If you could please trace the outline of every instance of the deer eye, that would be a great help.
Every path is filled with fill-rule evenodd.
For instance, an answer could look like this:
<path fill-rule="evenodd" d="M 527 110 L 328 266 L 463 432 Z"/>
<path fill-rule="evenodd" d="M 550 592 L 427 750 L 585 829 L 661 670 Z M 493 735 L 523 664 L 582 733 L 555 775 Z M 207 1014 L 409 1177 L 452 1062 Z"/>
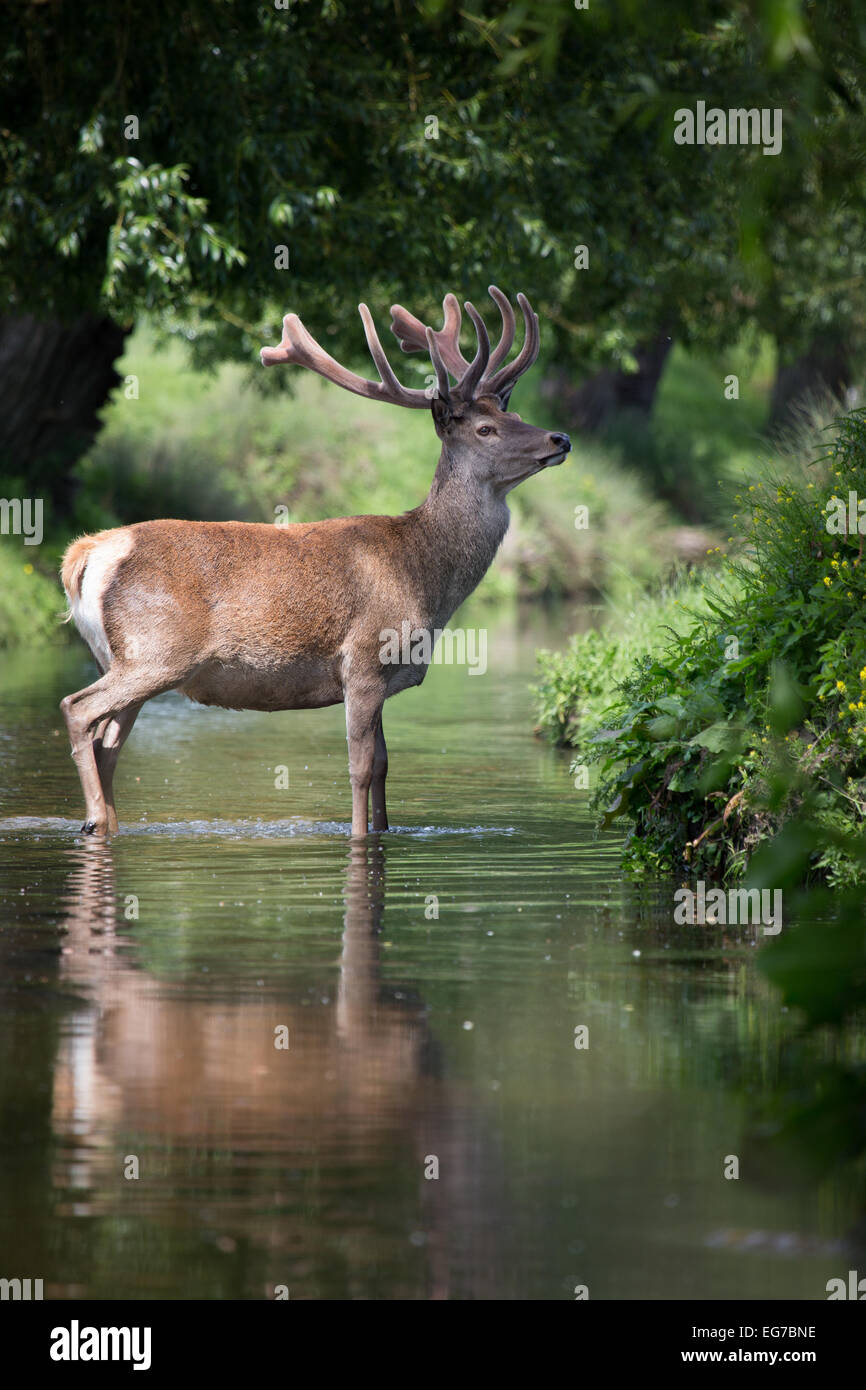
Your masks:
<path fill-rule="evenodd" d="M 494 433 L 493 427 L 487 425 L 483 425 L 478 428 L 477 432 L 479 436 L 486 436 Z"/>

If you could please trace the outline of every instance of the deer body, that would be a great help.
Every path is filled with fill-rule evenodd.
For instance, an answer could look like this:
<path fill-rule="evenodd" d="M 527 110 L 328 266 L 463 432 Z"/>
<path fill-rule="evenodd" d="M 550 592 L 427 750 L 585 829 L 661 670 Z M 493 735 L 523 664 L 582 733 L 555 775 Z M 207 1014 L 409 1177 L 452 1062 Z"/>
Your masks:
<path fill-rule="evenodd" d="M 568 439 L 530 427 L 502 409 L 502 390 L 464 400 L 450 388 L 433 332 L 426 331 L 441 389 L 431 406 L 443 449 L 427 500 L 401 517 L 365 516 L 286 525 L 168 520 L 145 522 L 84 537 L 69 547 L 61 570 L 71 614 L 103 673 L 98 681 L 61 702 L 87 804 L 86 832 L 103 834 L 117 829 L 112 780 L 119 751 L 144 701 L 175 688 L 198 703 L 235 709 L 280 710 L 345 703 L 353 800 L 352 834 L 367 834 L 370 793 L 374 830 L 388 828 L 385 798 L 387 755 L 381 721 L 385 699 L 423 680 L 427 665 L 382 659 L 385 631 L 441 629 L 479 582 L 492 561 L 508 526 L 507 491 L 532 473 L 566 456 Z M 306 335 L 322 358 L 304 363 L 354 390 L 375 386 L 344 372 Z M 496 440 L 513 440 L 504 455 Z M 395 404 L 420 403 L 390 396 Z M 374 352 L 385 385 L 393 391 Z"/>

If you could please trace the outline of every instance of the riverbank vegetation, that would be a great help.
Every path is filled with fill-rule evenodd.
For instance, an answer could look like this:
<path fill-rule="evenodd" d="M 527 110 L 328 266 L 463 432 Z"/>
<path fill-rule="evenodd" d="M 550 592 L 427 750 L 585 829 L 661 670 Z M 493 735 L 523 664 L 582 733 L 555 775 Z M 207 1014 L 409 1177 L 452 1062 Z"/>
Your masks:
<path fill-rule="evenodd" d="M 798 858 L 801 876 L 835 886 L 862 882 L 864 868 L 860 841 L 866 808 L 866 567 L 858 524 L 840 530 L 833 498 L 866 497 L 866 412 L 855 409 L 778 459 L 766 476 L 737 493 L 731 533 L 718 549 L 713 573 L 691 576 L 638 607 L 627 622 L 577 636 L 565 654 L 541 654 L 540 726 L 555 742 L 575 749 L 575 766 L 596 766 L 594 800 L 603 824 L 627 824 L 625 861 L 633 874 L 689 873 L 741 878 L 756 849 L 809 810 L 808 851 Z"/>

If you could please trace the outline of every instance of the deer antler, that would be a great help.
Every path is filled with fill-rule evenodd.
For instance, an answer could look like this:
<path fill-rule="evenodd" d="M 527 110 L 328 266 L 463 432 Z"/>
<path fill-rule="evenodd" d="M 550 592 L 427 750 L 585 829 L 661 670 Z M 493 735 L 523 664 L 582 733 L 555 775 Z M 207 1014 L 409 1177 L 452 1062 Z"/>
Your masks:
<path fill-rule="evenodd" d="M 494 285 L 489 292 L 500 310 L 502 331 L 499 343 L 492 352 L 484 320 L 471 303 L 465 305 L 477 334 L 477 351 L 471 362 L 464 357 L 459 346 L 461 311 L 456 297 L 449 292 L 443 302 L 443 328 L 435 332 L 399 305 L 392 306 L 392 329 L 405 352 L 426 350 L 436 371 L 438 395 L 447 401 L 452 393 L 448 373 L 456 379 L 456 392 L 465 403 L 482 395 L 494 395 L 505 409 L 515 382 L 534 363 L 539 347 L 538 319 L 523 294 L 517 296 L 527 326 L 522 350 L 512 362 L 502 367 L 514 341 L 515 317 L 507 297 Z M 284 316 L 281 344 L 261 349 L 261 362 L 266 366 L 287 363 L 302 365 L 345 389 L 368 398 L 412 408 L 428 408 L 431 397 L 426 389 L 404 387 L 398 380 L 381 345 L 369 310 L 363 302 L 359 307 L 369 350 L 381 379 L 377 383 L 360 376 L 340 364 L 319 345 L 294 312 Z"/>
<path fill-rule="evenodd" d="M 428 328 L 418 319 L 400 305 L 393 305 L 391 311 L 392 315 L 391 330 L 397 338 L 403 351 L 407 353 L 428 350 L 428 332 L 432 334 L 446 368 L 457 380 L 471 366 L 459 349 L 459 337 L 462 317 L 458 300 L 453 293 L 448 293 L 443 300 L 444 327 L 437 331 Z"/>
<path fill-rule="evenodd" d="M 360 376 L 341 365 L 320 346 L 304 326 L 297 314 L 289 313 L 283 318 L 283 335 L 279 346 L 262 348 L 260 356 L 263 366 L 292 363 L 308 368 L 341 387 L 361 396 L 411 408 L 430 408 L 430 398 L 424 389 L 405 387 L 398 381 L 381 346 L 369 309 L 362 303 L 359 308 L 369 349 L 381 380 L 375 382 Z M 437 367 L 440 394 L 448 395 L 448 377 L 443 367 L 441 375 Z"/>
<path fill-rule="evenodd" d="M 538 319 L 526 297 L 519 292 L 517 298 L 524 317 L 525 329 L 524 343 L 517 357 L 510 363 L 493 374 L 493 360 L 482 382 L 484 392 L 498 396 L 505 410 L 516 381 L 535 363 L 540 347 L 540 337 Z M 510 319 L 510 339 L 499 361 L 507 354 L 514 336 L 514 317 L 508 304 Z M 490 292 L 498 304 L 505 320 L 505 313 L 498 292 L 494 293 L 496 287 L 490 287 Z M 502 347 L 502 341 L 497 350 L 497 355 Z M 503 333 L 503 343 L 507 334 Z"/>
<path fill-rule="evenodd" d="M 501 367 L 515 339 L 515 316 L 507 297 L 498 287 L 490 285 L 489 292 L 500 311 L 503 326 L 500 340 L 480 374 L 476 371 L 469 375 L 472 366 L 460 351 L 459 340 L 461 313 L 457 298 L 452 294 L 446 295 L 443 304 L 444 321 L 442 329 L 437 331 L 428 328 L 399 304 L 392 306 L 392 330 L 404 352 L 427 350 L 430 337 L 437 344 L 442 361 L 452 376 L 458 379 L 458 389 L 465 399 L 486 394 L 498 396 L 504 409 L 518 378 L 535 362 L 539 347 L 538 320 L 525 296 L 519 294 L 518 299 L 524 318 L 526 333 L 523 348 L 511 364 Z M 486 330 L 476 311 L 467 303 L 466 308 L 478 332 L 487 339 Z"/>

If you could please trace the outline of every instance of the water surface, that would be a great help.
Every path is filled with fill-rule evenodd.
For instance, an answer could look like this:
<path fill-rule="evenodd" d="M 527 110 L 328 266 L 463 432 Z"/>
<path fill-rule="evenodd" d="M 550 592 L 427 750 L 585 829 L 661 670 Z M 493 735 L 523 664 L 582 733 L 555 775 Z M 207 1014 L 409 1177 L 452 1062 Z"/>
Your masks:
<path fill-rule="evenodd" d="M 823 1298 L 826 1280 L 844 1273 L 856 1244 L 857 1205 L 841 1177 L 798 1184 L 751 1156 L 753 1114 L 777 1083 L 791 1021 L 755 966 L 760 943 L 754 928 L 674 928 L 670 884 L 637 891 L 620 879 L 617 836 L 596 836 L 584 794 L 573 791 L 566 757 L 532 738 L 531 681 L 535 646 L 561 639 L 533 610 L 490 629 L 487 674 L 444 666 L 386 707 L 392 831 L 352 847 L 343 709 L 266 715 L 201 710 L 170 694 L 144 708 L 119 763 L 116 787 L 122 834 L 107 845 L 80 837 L 81 796 L 56 703 L 94 676 L 82 647 L 0 656 L 0 944 L 2 1137 L 0 1141 L 0 1276 L 43 1278 L 47 1298 L 265 1298 L 284 1287 L 292 1299 L 573 1298 L 579 1284 L 594 1298 Z M 729 1155 L 742 1160 L 739 1180 L 723 1176 Z M 589 1048 L 574 1047 L 578 1027 L 589 1027 Z"/>

